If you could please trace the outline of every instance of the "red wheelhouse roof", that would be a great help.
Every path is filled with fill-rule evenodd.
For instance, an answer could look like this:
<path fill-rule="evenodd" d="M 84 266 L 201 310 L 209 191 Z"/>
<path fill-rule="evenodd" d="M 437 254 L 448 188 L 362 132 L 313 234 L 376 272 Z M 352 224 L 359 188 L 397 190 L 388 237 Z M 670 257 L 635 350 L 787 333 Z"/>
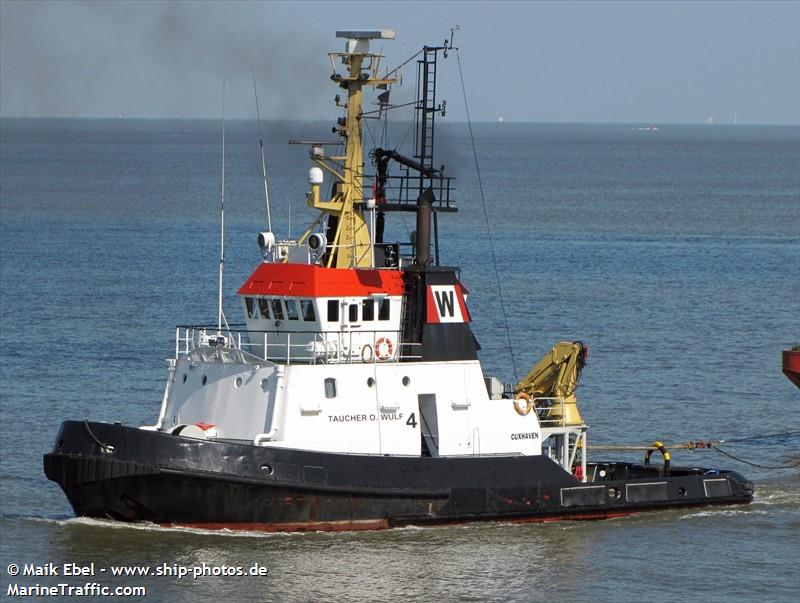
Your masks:
<path fill-rule="evenodd" d="M 373 294 L 403 295 L 403 272 L 392 269 L 350 269 L 326 268 L 316 265 L 280 263 L 261 263 L 237 292 L 241 295 L 253 295 L 319 297 L 362 297 Z"/>

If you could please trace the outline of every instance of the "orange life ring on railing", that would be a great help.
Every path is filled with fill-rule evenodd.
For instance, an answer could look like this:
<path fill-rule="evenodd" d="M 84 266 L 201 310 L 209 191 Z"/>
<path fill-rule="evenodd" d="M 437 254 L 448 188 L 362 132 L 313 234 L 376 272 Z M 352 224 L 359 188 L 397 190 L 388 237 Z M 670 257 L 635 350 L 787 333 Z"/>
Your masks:
<path fill-rule="evenodd" d="M 386 360 L 392 357 L 393 353 L 393 344 L 390 339 L 385 337 L 380 337 L 375 343 L 375 351 L 376 357 L 380 360 Z"/>
<path fill-rule="evenodd" d="M 525 392 L 518 392 L 513 402 L 514 410 L 521 416 L 525 416 L 531 412 L 533 405 L 530 395 Z M 521 407 L 517 402 L 524 399 L 525 405 Z"/>

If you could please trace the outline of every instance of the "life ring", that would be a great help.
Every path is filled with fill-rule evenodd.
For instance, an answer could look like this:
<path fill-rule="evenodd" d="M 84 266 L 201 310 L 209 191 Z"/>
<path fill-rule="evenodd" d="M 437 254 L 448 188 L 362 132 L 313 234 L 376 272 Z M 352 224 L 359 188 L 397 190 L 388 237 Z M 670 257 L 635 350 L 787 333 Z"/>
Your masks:
<path fill-rule="evenodd" d="M 386 360 L 392 357 L 393 353 L 393 344 L 390 339 L 385 337 L 380 337 L 375 343 L 375 351 L 376 355 L 379 360 Z"/>
<path fill-rule="evenodd" d="M 525 416 L 531 412 L 533 405 L 530 395 L 525 392 L 518 392 L 513 402 L 514 410 L 521 416 Z M 521 400 L 525 402 L 524 406 L 520 406 L 517 402 Z"/>
<path fill-rule="evenodd" d="M 649 465 L 652 453 L 658 450 L 662 455 L 664 459 L 663 474 L 665 476 L 669 475 L 670 458 L 670 454 L 662 442 L 657 441 L 652 444 L 653 448 L 648 449 L 645 453 L 644 460 L 644 465 Z"/>
<path fill-rule="evenodd" d="M 371 361 L 373 357 L 373 350 L 371 345 L 367 344 L 362 347 L 361 353 L 361 357 L 362 361 L 366 363 Z"/>

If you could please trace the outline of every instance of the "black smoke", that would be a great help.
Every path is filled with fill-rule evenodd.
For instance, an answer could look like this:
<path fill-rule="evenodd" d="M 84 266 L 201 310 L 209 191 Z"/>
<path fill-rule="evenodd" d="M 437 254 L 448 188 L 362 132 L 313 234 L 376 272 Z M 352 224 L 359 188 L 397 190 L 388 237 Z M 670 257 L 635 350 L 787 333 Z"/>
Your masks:
<path fill-rule="evenodd" d="M 302 119 L 327 116 L 335 89 L 323 89 L 331 67 L 326 53 L 344 45 L 341 40 L 288 26 L 280 16 L 280 5 L 267 2 L 24 2 L 11 0 L 0 3 L 0 109 L 3 115 L 103 117 L 219 117 L 221 112 L 222 82 L 226 81 L 226 113 L 231 117 L 254 117 L 253 68 L 257 82 L 262 119 Z"/>

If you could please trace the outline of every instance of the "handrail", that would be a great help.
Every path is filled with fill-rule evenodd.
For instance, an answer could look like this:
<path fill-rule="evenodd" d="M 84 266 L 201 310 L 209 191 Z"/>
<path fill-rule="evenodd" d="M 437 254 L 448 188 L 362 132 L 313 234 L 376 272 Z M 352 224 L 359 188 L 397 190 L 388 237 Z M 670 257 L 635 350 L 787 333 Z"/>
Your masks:
<path fill-rule="evenodd" d="M 579 480 L 585 483 L 587 479 L 587 457 L 585 452 L 587 447 L 586 431 L 587 425 L 567 424 L 564 412 L 565 400 L 561 397 L 542 397 L 531 398 L 532 407 L 538 418 L 541 427 L 547 435 L 561 435 L 560 443 L 549 445 L 555 451 L 551 458 L 561 465 L 563 469 L 569 473 L 573 473 L 573 469 L 579 450 L 582 450 L 580 465 L 580 473 L 574 474 Z M 573 433 L 576 437 L 573 442 L 569 435 Z M 555 416 L 551 417 L 552 411 L 555 411 Z"/>
<path fill-rule="evenodd" d="M 539 418 L 540 423 L 542 427 L 565 427 L 564 404 L 564 399 L 561 397 L 536 397 L 531 400 L 534 410 Z M 558 410 L 557 418 L 550 418 L 549 416 L 552 410 Z M 546 402 L 543 404 L 537 404 L 537 402 Z M 556 401 L 556 405 L 551 403 Z"/>
<path fill-rule="evenodd" d="M 221 329 L 216 325 L 178 325 L 176 329 L 176 358 L 183 356 L 199 357 L 207 361 L 254 363 L 266 361 L 281 364 L 354 364 L 389 363 L 419 359 L 421 355 L 415 354 L 421 344 L 400 342 L 400 330 L 342 330 L 308 331 L 303 330 L 275 331 L 230 328 Z M 376 351 L 380 346 L 381 352 Z"/>

